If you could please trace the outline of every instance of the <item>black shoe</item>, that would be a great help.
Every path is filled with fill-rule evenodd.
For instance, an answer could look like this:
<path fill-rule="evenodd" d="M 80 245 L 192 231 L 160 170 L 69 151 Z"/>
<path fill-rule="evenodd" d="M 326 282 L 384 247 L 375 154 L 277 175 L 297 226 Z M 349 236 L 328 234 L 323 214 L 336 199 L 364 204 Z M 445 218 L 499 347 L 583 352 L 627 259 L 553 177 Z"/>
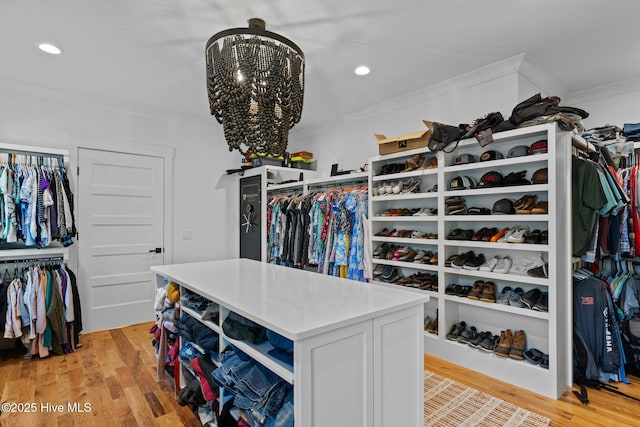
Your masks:
<path fill-rule="evenodd" d="M 458 337 L 459 336 L 463 333 L 466 328 L 466 322 L 462 321 L 458 323 L 453 325 L 450 331 L 446 336 L 447 339 L 453 341 L 457 341 Z"/>
<path fill-rule="evenodd" d="M 459 342 L 467 344 L 471 339 L 476 339 L 478 335 L 477 327 L 473 326 L 472 325 L 469 329 L 465 329 L 458 337 L 457 339 Z"/>
<path fill-rule="evenodd" d="M 533 305 L 532 309 L 535 310 L 544 312 L 548 312 L 548 293 L 544 292 L 542 292 L 537 302 Z"/>
<path fill-rule="evenodd" d="M 534 277 L 544 278 L 548 278 L 548 268 L 549 268 L 548 264 L 543 264 L 545 265 L 528 270 L 527 273 L 529 276 Z"/>
<path fill-rule="evenodd" d="M 471 286 L 467 286 L 459 285 L 457 289 L 456 296 L 463 297 L 465 297 L 466 298 L 470 292 L 472 288 Z"/>
<path fill-rule="evenodd" d="M 529 309 L 532 309 L 533 307 L 538 301 L 542 293 L 539 289 L 535 288 L 534 288 L 522 295 L 521 300 Z"/>
<path fill-rule="evenodd" d="M 482 341 L 479 345 L 478 348 L 483 351 L 488 352 L 493 352 L 494 350 L 499 337 L 498 335 L 490 335 Z"/>
<path fill-rule="evenodd" d="M 449 284 L 445 289 L 445 294 L 448 295 L 456 295 L 458 292 L 459 285 L 455 284 Z"/>
<path fill-rule="evenodd" d="M 484 264 L 485 260 L 485 258 L 483 254 L 480 254 L 472 256 L 464 263 L 463 268 L 467 270 L 478 270 L 480 266 L 480 265 Z"/>
<path fill-rule="evenodd" d="M 473 256 L 474 256 L 474 252 L 473 251 L 469 251 L 465 253 L 460 255 L 459 257 L 452 261 L 451 266 L 454 268 L 463 268 L 464 264 Z"/>
<path fill-rule="evenodd" d="M 489 331 L 484 331 L 479 333 L 474 337 L 476 338 L 470 338 L 467 344 L 471 347 L 474 348 L 478 348 L 481 342 L 488 338 L 492 338 L 492 333 Z"/>

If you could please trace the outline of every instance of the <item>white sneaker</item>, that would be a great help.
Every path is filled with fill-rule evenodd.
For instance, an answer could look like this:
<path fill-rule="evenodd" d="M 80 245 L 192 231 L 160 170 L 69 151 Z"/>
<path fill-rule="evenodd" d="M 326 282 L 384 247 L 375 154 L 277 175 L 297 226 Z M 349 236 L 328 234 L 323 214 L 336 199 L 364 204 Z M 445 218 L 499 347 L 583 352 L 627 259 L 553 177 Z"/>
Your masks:
<path fill-rule="evenodd" d="M 508 256 L 504 256 L 506 257 L 500 259 L 497 263 L 493 270 L 494 273 L 500 273 L 504 274 L 508 273 L 511 268 L 512 264 L 512 259 Z"/>
<path fill-rule="evenodd" d="M 497 242 L 504 243 L 506 243 L 507 242 L 509 237 L 517 231 L 517 225 L 516 227 L 510 228 L 502 237 L 497 240 Z"/>
<path fill-rule="evenodd" d="M 511 234 L 507 233 L 506 241 L 510 243 L 524 243 L 525 239 L 529 232 L 528 226 L 516 226 Z"/>
<path fill-rule="evenodd" d="M 496 266 L 501 258 L 500 256 L 496 255 L 495 255 L 488 261 L 482 264 L 479 268 L 480 271 L 486 271 L 490 272 L 493 271 Z"/>
<path fill-rule="evenodd" d="M 530 256 L 528 257 L 517 257 L 513 262 L 510 271 L 511 274 L 527 275 L 527 271 L 534 268 L 544 265 L 544 260 L 538 256 Z"/>

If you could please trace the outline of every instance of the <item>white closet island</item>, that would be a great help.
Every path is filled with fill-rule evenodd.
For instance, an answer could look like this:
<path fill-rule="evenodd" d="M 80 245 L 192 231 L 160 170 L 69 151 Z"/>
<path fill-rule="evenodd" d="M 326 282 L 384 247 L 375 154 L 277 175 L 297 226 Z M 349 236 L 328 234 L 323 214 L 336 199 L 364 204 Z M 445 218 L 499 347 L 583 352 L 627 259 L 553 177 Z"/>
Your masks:
<path fill-rule="evenodd" d="M 152 267 L 158 287 L 172 280 L 183 288 L 206 298 L 220 305 L 220 324 L 202 322 L 219 335 L 220 352 L 232 344 L 294 386 L 295 425 L 309 427 L 360 426 L 364 427 L 423 426 L 423 306 L 429 297 L 410 291 L 377 286 L 246 259 L 234 259 Z M 231 310 L 293 341 L 294 345 L 293 365 L 289 366 L 269 356 L 269 342 L 256 345 L 226 337 L 221 325 Z M 218 396 L 225 395 L 222 388 Z"/>

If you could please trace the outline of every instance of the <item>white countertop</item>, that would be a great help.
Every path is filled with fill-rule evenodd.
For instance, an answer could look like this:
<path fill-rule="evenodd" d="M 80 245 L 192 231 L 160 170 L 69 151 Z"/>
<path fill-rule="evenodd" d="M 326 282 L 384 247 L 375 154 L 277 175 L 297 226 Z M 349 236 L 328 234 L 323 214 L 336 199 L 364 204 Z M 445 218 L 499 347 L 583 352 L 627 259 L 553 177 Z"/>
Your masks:
<path fill-rule="evenodd" d="M 245 259 L 225 260 L 150 267 L 152 271 L 178 283 L 209 299 L 218 303 L 294 341 L 306 338 L 324 332 L 426 302 L 430 297 L 400 288 L 396 289 L 328 276 L 317 273 Z"/>

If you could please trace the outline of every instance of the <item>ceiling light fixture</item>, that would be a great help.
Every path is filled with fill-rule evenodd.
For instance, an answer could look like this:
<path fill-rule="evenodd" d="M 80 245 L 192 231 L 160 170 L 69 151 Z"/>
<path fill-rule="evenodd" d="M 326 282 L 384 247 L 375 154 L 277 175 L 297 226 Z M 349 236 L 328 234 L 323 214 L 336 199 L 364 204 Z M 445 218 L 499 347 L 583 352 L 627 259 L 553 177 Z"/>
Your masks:
<path fill-rule="evenodd" d="M 62 50 L 56 46 L 52 44 L 48 43 L 43 43 L 38 45 L 39 49 L 45 52 L 53 55 L 57 55 L 62 53 Z"/>
<path fill-rule="evenodd" d="M 355 74 L 362 76 L 366 75 L 370 73 L 370 68 L 364 65 L 360 65 L 354 70 Z"/>
<path fill-rule="evenodd" d="M 211 113 L 223 127 L 229 151 L 236 149 L 247 157 L 252 153 L 261 153 L 272 156 L 284 156 L 287 147 L 289 130 L 300 121 L 303 104 L 304 82 L 304 54 L 298 46 L 283 36 L 266 30 L 265 21 L 257 18 L 249 19 L 249 27 L 228 29 L 217 33 L 208 40 L 205 48 L 207 89 Z"/>

